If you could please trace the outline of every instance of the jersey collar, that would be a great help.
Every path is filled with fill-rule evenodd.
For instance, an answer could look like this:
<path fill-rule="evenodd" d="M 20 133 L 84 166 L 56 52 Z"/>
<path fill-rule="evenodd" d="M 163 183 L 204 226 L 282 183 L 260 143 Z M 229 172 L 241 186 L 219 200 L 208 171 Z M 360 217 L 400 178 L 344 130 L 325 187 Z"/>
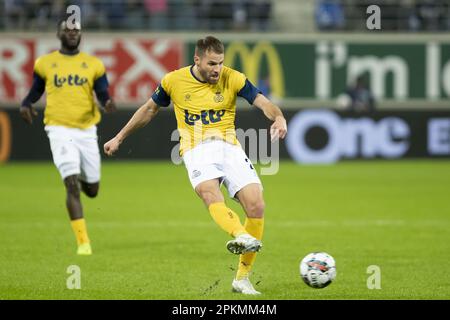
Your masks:
<path fill-rule="evenodd" d="M 191 74 L 194 78 L 195 79 L 199 82 L 205 84 L 208 82 L 200 80 L 198 77 L 197 78 L 193 71 L 193 69 L 194 65 L 193 64 L 190 68 L 190 72 Z"/>
<path fill-rule="evenodd" d="M 62 53 L 61 50 L 58 50 L 59 54 L 63 55 L 64 56 L 75 56 L 79 54 L 81 52 L 79 51 L 75 53 Z"/>

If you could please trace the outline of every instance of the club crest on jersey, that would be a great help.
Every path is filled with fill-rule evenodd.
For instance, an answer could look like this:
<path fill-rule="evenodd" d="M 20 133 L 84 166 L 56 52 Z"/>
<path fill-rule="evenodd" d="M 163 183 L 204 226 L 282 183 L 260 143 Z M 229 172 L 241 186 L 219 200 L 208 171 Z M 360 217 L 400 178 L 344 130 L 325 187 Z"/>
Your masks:
<path fill-rule="evenodd" d="M 225 114 L 225 110 L 224 109 L 220 110 L 215 110 L 209 109 L 211 110 L 202 110 L 200 114 L 190 114 L 187 109 L 186 111 L 185 109 L 185 123 L 189 125 L 194 125 L 196 121 L 201 120 L 202 124 L 207 125 L 211 123 L 216 123 L 222 120 L 222 118 Z"/>
<path fill-rule="evenodd" d="M 216 92 L 214 97 L 214 101 L 217 103 L 223 102 L 224 98 L 225 97 L 221 94 L 220 90 L 219 92 Z"/>
<path fill-rule="evenodd" d="M 56 73 L 54 76 L 54 83 L 55 87 L 61 87 L 66 83 L 71 86 L 81 86 L 88 82 L 88 79 L 84 77 L 81 77 L 77 75 L 70 75 L 67 77 L 59 77 Z"/>

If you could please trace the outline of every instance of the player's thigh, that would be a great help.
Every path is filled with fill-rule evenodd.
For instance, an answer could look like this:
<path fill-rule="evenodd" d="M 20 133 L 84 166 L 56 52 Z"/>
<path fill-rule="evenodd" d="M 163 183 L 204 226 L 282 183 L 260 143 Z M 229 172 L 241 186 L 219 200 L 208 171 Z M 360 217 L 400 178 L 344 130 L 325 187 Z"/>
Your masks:
<path fill-rule="evenodd" d="M 207 190 L 204 192 L 210 194 L 209 190 L 214 189 L 216 192 L 216 189 L 220 191 L 220 182 L 219 186 L 215 187 L 216 182 L 220 180 L 224 175 L 221 157 L 217 157 L 220 146 L 209 143 L 201 144 L 183 154 L 183 161 L 187 171 L 189 179 L 193 188 L 200 195 L 204 193 L 200 191 Z M 198 188 L 199 184 L 203 185 Z"/>
<path fill-rule="evenodd" d="M 237 192 L 235 196 L 239 201 L 244 209 L 248 217 L 253 218 L 262 218 L 264 215 L 265 204 L 264 200 L 263 195 L 261 184 L 257 183 L 252 183 L 245 186 Z"/>
<path fill-rule="evenodd" d="M 195 188 L 195 190 L 198 195 L 203 201 L 208 208 L 212 203 L 223 202 L 224 202 L 224 198 L 222 193 L 220 189 L 220 180 L 218 179 L 213 179 L 205 181 L 204 181 L 198 184 Z"/>
<path fill-rule="evenodd" d="M 71 135 L 70 130 L 66 130 L 66 128 L 60 127 L 46 127 L 47 137 L 48 135 L 51 150 L 52 154 L 53 161 L 59 172 L 63 180 L 67 177 L 80 174 L 80 156 L 79 151 Z"/>
<path fill-rule="evenodd" d="M 258 185 L 260 189 L 262 189 L 262 185 L 254 167 L 249 159 L 245 153 L 240 146 L 230 145 L 225 158 L 224 164 L 224 168 L 225 176 L 224 183 L 228 191 L 230 197 L 235 198 L 236 194 L 247 185 L 254 184 Z"/>
<path fill-rule="evenodd" d="M 101 177 L 101 157 L 96 134 L 91 136 L 85 137 L 81 139 L 77 140 L 77 145 L 79 149 L 80 155 L 80 167 L 81 171 L 80 180 L 81 180 L 88 184 L 95 184 L 99 182 Z"/>

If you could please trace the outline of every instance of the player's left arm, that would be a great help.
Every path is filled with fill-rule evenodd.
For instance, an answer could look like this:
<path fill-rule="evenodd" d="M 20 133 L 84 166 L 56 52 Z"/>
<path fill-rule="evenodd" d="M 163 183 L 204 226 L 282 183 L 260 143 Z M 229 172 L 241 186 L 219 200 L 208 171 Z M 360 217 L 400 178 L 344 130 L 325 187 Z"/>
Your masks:
<path fill-rule="evenodd" d="M 104 109 L 106 113 L 111 113 L 115 111 L 116 111 L 116 107 L 115 103 L 111 97 L 110 96 L 108 90 L 109 85 L 107 79 L 106 74 L 105 72 L 102 76 L 95 80 L 94 85 L 94 90 L 96 94 L 97 98 L 101 105 Z"/>
<path fill-rule="evenodd" d="M 281 109 L 262 94 L 258 93 L 254 101 L 253 100 L 253 105 L 257 107 L 263 111 L 266 117 L 270 120 L 274 121 L 270 128 L 271 140 L 274 141 L 279 138 L 284 139 L 287 133 L 287 124 L 282 112 Z"/>
<path fill-rule="evenodd" d="M 286 121 L 280 108 L 273 103 L 261 93 L 261 91 L 257 88 L 241 73 L 236 73 L 235 74 L 234 81 L 235 85 L 238 89 L 237 96 L 243 97 L 248 103 L 257 107 L 263 111 L 266 117 L 270 120 L 274 122 L 271 126 L 270 130 L 271 140 L 272 142 L 280 138 L 283 140 L 287 133 L 287 126 Z"/>
<path fill-rule="evenodd" d="M 105 67 L 101 61 L 99 61 L 97 74 L 100 75 L 94 80 L 94 84 L 93 88 L 96 94 L 97 98 L 101 105 L 104 109 L 106 113 L 111 113 L 117 110 L 115 103 L 110 96 L 108 91 L 109 85 L 107 78 Z"/>
<path fill-rule="evenodd" d="M 20 109 L 21 116 L 27 123 L 32 124 L 33 122 L 33 117 L 36 117 L 38 113 L 33 107 L 33 104 L 37 102 L 41 97 L 45 91 L 45 80 L 41 76 L 34 72 L 33 77 L 33 82 L 29 92 L 22 102 Z"/>

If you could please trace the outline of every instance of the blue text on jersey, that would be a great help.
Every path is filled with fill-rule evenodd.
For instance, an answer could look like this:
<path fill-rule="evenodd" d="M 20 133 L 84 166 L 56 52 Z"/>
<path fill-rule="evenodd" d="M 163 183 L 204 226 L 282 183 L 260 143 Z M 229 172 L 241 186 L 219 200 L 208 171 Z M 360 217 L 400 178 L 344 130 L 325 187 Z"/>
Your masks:
<path fill-rule="evenodd" d="M 58 75 L 56 73 L 54 76 L 54 83 L 55 87 L 62 87 L 64 83 L 68 82 L 66 83 L 69 85 L 81 86 L 87 82 L 88 82 L 88 79 L 84 77 L 81 77 L 77 75 L 71 75 L 71 74 L 67 77 L 58 77 Z"/>
<path fill-rule="evenodd" d="M 208 110 L 202 110 L 200 114 L 190 114 L 187 109 L 186 111 L 185 109 L 185 123 L 189 125 L 194 125 L 196 121 L 201 120 L 204 125 L 207 125 L 211 123 L 216 123 L 222 120 L 222 118 L 225 114 L 225 110 L 224 109 L 216 111 L 212 109 Z"/>

